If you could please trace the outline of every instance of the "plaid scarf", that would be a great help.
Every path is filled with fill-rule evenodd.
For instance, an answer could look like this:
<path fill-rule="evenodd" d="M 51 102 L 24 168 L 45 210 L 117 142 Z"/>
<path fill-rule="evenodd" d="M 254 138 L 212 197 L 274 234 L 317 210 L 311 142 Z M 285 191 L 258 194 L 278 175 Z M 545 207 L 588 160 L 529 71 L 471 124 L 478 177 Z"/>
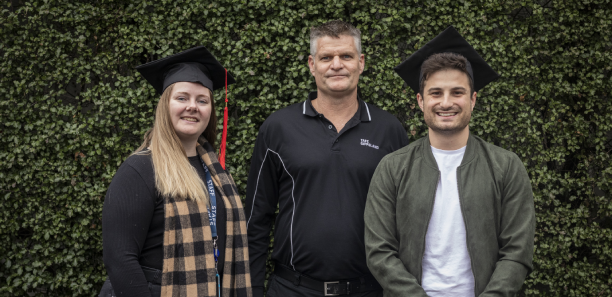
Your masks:
<path fill-rule="evenodd" d="M 172 297 L 210 296 L 215 297 L 217 288 L 215 262 L 213 252 L 213 244 L 206 205 L 190 200 L 170 198 L 165 199 L 164 209 L 165 213 L 164 252 L 161 296 Z M 216 196 L 222 199 L 226 209 L 227 219 L 224 273 L 222 277 L 221 296 L 226 297 L 252 297 L 247 243 L 246 222 L 242 204 L 235 184 L 231 176 L 227 174 L 220 164 L 213 148 L 202 136 L 198 141 L 197 151 L 208 168 L 211 174 L 213 182 L 217 189 Z"/>

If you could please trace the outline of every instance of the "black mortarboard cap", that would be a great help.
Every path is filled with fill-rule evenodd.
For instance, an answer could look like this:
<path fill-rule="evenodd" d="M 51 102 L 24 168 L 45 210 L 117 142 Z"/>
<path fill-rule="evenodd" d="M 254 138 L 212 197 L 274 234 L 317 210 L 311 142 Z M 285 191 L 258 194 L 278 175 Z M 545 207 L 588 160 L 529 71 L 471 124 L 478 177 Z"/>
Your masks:
<path fill-rule="evenodd" d="M 439 53 L 450 52 L 459 54 L 465 57 L 468 61 L 467 69 L 473 79 L 474 87 L 474 91 L 478 91 L 489 83 L 499 78 L 499 74 L 496 73 L 476 51 L 460 34 L 454 27 L 450 26 L 422 47 L 415 52 L 406 60 L 394 68 L 398 74 L 417 94 L 420 90 L 421 75 L 421 67 L 424 61 L 432 55 Z"/>
<path fill-rule="evenodd" d="M 221 88 L 225 86 L 226 70 L 204 46 L 198 46 L 170 56 L 135 67 L 141 74 L 155 89 L 160 95 L 170 85 L 177 82 L 198 82 L 212 91 Z M 227 73 L 227 85 L 232 84 L 236 82 L 231 74 Z"/>

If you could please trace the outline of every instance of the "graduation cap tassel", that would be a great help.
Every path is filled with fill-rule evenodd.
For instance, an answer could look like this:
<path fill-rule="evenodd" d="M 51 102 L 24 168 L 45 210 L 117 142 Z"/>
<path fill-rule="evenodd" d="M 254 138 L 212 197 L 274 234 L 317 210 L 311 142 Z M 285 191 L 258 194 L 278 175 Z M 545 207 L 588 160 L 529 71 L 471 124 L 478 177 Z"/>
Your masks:
<path fill-rule="evenodd" d="M 225 164 L 226 146 L 227 132 L 228 112 L 227 101 L 228 103 L 227 92 L 228 87 L 227 82 L 227 69 L 225 69 L 225 106 L 224 110 L 223 127 L 222 137 L 220 149 L 219 159 L 220 163 L 224 170 L 226 168 Z"/>

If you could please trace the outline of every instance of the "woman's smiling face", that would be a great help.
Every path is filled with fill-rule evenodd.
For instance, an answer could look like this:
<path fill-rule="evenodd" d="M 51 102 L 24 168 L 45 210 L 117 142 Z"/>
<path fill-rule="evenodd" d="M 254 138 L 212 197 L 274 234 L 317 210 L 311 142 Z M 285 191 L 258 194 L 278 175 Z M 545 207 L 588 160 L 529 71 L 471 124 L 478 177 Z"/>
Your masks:
<path fill-rule="evenodd" d="M 212 110 L 211 97 L 211 93 L 209 89 L 198 83 L 186 82 L 178 82 L 174 84 L 169 104 L 170 117 L 175 131 L 181 142 L 197 141 L 197 139 L 205 130 L 209 122 Z"/>

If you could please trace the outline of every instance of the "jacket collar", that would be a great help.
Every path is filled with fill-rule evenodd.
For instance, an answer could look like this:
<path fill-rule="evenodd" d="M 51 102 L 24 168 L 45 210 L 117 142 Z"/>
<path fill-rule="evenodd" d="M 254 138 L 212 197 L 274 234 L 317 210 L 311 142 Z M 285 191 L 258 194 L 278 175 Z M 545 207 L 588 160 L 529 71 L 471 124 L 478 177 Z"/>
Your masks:
<path fill-rule="evenodd" d="M 430 166 L 439 170 L 438 166 L 432 151 L 430 142 L 429 135 L 427 135 L 425 141 L 421 142 L 423 143 L 422 151 L 423 157 L 426 163 Z M 477 155 L 475 151 L 476 141 L 475 137 L 470 133 L 468 140 L 464 156 L 461 163 L 460 167 L 472 161 Z"/>
<path fill-rule="evenodd" d="M 307 100 L 303 102 L 302 107 L 302 114 L 312 117 L 317 117 L 319 114 L 312 105 L 312 100 L 317 99 L 317 92 L 315 91 L 309 93 Z M 359 104 L 357 113 L 361 122 L 371 122 L 371 116 L 368 105 L 364 101 L 360 99 L 359 94 L 357 98 Z"/>

